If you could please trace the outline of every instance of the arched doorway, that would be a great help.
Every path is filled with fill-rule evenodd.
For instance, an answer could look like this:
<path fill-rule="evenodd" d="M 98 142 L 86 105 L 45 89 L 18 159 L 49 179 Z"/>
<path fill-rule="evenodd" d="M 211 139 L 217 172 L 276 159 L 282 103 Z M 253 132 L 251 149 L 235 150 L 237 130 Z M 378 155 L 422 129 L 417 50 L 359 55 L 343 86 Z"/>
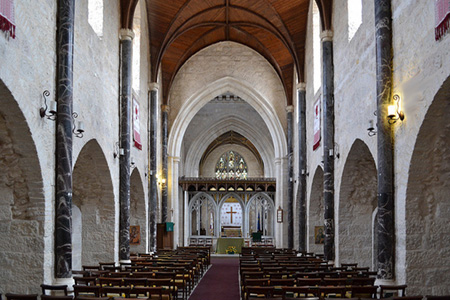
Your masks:
<path fill-rule="evenodd" d="M 13 96 L 0 79 L 0 213 L 0 238 L 2 245 L 0 252 L 0 260 L 2 264 L 2 270 L 0 277 L 2 291 L 13 291 L 17 293 L 38 293 L 39 284 L 44 281 L 44 242 L 45 200 L 42 174 L 36 147 L 26 120 Z"/>
<path fill-rule="evenodd" d="M 132 172 L 130 179 L 130 252 L 137 253 L 141 253 L 146 252 L 147 246 L 147 221 L 144 190 L 142 183 L 141 177 L 139 172 L 136 167 Z"/>
<path fill-rule="evenodd" d="M 308 220 L 309 252 L 319 253 L 323 253 L 323 238 L 320 237 L 325 234 L 323 230 L 324 222 L 323 185 L 323 169 L 318 166 L 314 175 L 310 193 L 309 206 Z"/>
<path fill-rule="evenodd" d="M 81 231 L 81 233 L 74 231 L 72 241 L 74 245 L 74 249 L 81 249 L 81 255 L 75 252 L 73 256 L 81 256 L 81 265 L 88 265 L 97 264 L 101 261 L 114 261 L 115 255 L 114 235 L 115 229 L 115 206 L 112 182 L 109 169 L 103 152 L 96 140 L 90 140 L 83 148 L 79 155 L 73 170 L 73 204 L 80 212 L 82 218 L 73 219 L 73 228 Z M 74 236 L 81 236 L 81 247 L 76 245 L 79 241 L 75 240 Z M 81 219 L 81 226 L 74 222 Z"/>
<path fill-rule="evenodd" d="M 245 221 L 245 207 L 244 202 L 238 194 L 234 193 L 227 193 L 223 198 L 219 206 L 219 227 L 222 233 L 227 232 L 227 237 L 240 236 L 244 236 L 244 232 L 246 232 L 246 228 L 244 228 Z"/>
<path fill-rule="evenodd" d="M 406 196 L 406 281 L 410 294 L 437 295 L 450 295 L 450 289 L 448 276 L 450 269 L 450 224 L 449 220 L 450 204 L 449 198 L 450 192 L 450 128 L 449 124 L 450 108 L 450 76 L 436 95 L 425 116 L 416 141 L 410 165 Z"/>
<path fill-rule="evenodd" d="M 193 197 L 189 204 L 190 220 L 190 227 L 189 236 L 203 236 L 212 237 L 217 235 L 217 206 L 214 200 L 211 196 L 206 193 L 199 193 Z"/>
<path fill-rule="evenodd" d="M 377 254 L 373 252 L 374 247 L 372 235 L 373 227 L 372 216 L 377 206 L 377 172 L 374 160 L 366 144 L 358 138 L 353 144 L 348 154 L 342 175 L 342 180 L 340 189 L 339 218 L 339 259 L 341 263 L 355 262 L 362 267 L 369 267 L 373 269 L 373 256 Z"/>
<path fill-rule="evenodd" d="M 258 193 L 251 198 L 247 206 L 247 211 L 246 216 L 248 216 L 248 227 L 249 233 L 257 232 L 261 232 L 262 236 L 269 237 L 274 237 L 274 226 L 275 210 L 273 201 L 267 194 L 263 193 Z"/>

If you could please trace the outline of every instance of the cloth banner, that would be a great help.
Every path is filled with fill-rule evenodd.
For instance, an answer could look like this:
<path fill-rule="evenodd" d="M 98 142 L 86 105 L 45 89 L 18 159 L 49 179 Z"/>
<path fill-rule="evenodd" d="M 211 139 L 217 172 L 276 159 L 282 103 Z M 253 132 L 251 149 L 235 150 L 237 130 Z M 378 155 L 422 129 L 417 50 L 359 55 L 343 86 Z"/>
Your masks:
<path fill-rule="evenodd" d="M 10 37 L 15 38 L 15 28 L 14 7 L 14 1 L 12 0 L 0 0 L 0 30 L 1 30 L 8 33 L 9 32 Z"/>
<path fill-rule="evenodd" d="M 135 147 L 139 149 L 140 150 L 142 150 L 142 146 L 140 134 L 140 130 L 139 117 L 140 113 L 139 104 L 135 98 L 133 96 L 133 138 Z"/>
<path fill-rule="evenodd" d="M 321 136 L 321 96 L 319 96 L 319 99 L 315 102 L 314 107 L 314 133 L 313 146 L 313 150 L 315 150 L 320 146 Z"/>
<path fill-rule="evenodd" d="M 435 0 L 435 39 L 438 40 L 442 38 L 448 31 L 450 27 L 450 0 Z"/>

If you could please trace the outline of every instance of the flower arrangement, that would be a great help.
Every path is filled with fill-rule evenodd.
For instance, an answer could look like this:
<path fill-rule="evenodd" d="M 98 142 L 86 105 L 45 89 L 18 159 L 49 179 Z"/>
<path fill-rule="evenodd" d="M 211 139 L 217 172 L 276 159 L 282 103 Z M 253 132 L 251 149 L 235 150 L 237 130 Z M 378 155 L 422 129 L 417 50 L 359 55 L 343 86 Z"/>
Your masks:
<path fill-rule="evenodd" d="M 228 246 L 227 250 L 226 248 L 226 253 L 229 254 L 233 254 L 237 252 L 235 251 L 237 251 L 235 246 Z"/>

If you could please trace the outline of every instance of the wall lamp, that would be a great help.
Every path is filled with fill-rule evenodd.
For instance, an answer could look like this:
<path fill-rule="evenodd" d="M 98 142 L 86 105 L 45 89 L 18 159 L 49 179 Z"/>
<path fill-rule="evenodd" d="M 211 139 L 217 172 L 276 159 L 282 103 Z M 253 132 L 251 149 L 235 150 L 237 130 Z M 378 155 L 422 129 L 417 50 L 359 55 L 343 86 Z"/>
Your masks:
<path fill-rule="evenodd" d="M 78 121 L 77 123 L 77 127 L 76 124 L 75 120 L 78 116 L 78 113 L 74 112 L 72 113 L 73 119 L 73 129 L 72 131 L 76 137 L 81 138 L 83 137 L 84 129 L 84 124 L 82 121 Z"/>
<path fill-rule="evenodd" d="M 124 155 L 124 149 L 119 147 L 119 142 L 116 142 L 114 146 L 114 148 L 113 157 L 116 158 L 120 155 Z"/>
<path fill-rule="evenodd" d="M 388 108 L 388 120 L 389 124 L 393 124 L 394 123 L 398 120 L 400 119 L 402 122 L 404 119 L 404 112 L 400 110 L 400 106 L 401 98 L 398 94 L 394 94 L 393 97 L 393 99 L 395 103 L 394 105 L 389 105 Z"/>
<path fill-rule="evenodd" d="M 166 179 L 164 178 L 162 178 L 157 175 L 157 181 L 158 185 L 162 186 L 165 185 L 166 181 Z"/>
<path fill-rule="evenodd" d="M 49 101 L 49 106 L 47 106 L 47 101 L 46 96 L 47 98 L 50 94 L 51 93 L 47 90 L 46 89 L 43 93 L 45 107 L 41 107 L 40 110 L 40 114 L 41 118 L 47 117 L 47 119 L 54 121 L 56 120 L 57 106 L 57 102 L 52 100 Z M 48 109 L 48 113 L 47 115 L 47 111 Z"/>
<path fill-rule="evenodd" d="M 368 133 L 368 135 L 371 137 L 375 135 L 376 135 L 377 132 L 374 127 L 374 122 L 373 120 L 369 120 L 368 129 L 367 127 Z"/>

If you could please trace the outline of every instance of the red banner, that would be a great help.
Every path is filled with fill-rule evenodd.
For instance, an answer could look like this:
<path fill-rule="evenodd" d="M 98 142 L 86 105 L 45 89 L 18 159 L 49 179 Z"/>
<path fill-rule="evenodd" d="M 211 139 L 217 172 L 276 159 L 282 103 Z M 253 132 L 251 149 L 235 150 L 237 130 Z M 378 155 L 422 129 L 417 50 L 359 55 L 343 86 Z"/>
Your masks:
<path fill-rule="evenodd" d="M 0 30 L 9 33 L 10 37 L 15 38 L 15 27 L 14 8 L 14 4 L 13 0 L 0 0 Z"/>
<path fill-rule="evenodd" d="M 450 0 L 435 0 L 435 39 L 438 40 L 442 38 L 448 31 L 450 27 Z"/>
<path fill-rule="evenodd" d="M 321 136 L 321 96 L 319 96 L 319 99 L 315 102 L 314 107 L 314 135 L 313 146 L 313 150 L 315 150 L 320 146 Z"/>
<path fill-rule="evenodd" d="M 133 138 L 135 147 L 141 150 L 142 150 L 142 146 L 140 134 L 140 126 L 139 119 L 140 111 L 139 104 L 135 98 L 133 96 Z"/>

